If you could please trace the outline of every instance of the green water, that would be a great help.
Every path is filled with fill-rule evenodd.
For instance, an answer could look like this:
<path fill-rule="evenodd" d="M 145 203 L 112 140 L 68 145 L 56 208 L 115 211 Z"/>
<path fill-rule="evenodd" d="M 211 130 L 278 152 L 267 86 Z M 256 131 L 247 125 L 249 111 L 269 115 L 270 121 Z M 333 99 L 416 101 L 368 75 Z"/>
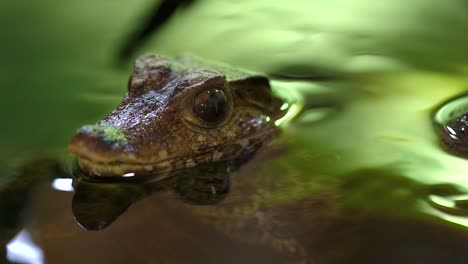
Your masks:
<path fill-rule="evenodd" d="M 104 197 L 112 202 L 125 200 L 138 201 L 102 232 L 86 231 L 78 225 L 72 210 L 73 193 L 54 190 L 49 183 L 55 175 L 49 169 L 59 163 L 68 171 L 72 158 L 66 151 L 67 142 L 79 126 L 98 121 L 116 106 L 125 92 L 132 62 L 117 64 L 116 55 L 125 38 L 138 26 L 152 1 L 66 1 L 48 0 L 39 2 L 21 1 L 0 3 L 1 40 L 0 49 L 0 74 L 2 126 L 0 133 L 0 188 L 4 203 L 0 213 L 4 226 L 0 241 L 8 241 L 23 228 L 27 228 L 49 263 L 293 263 L 304 258 L 313 259 L 317 263 L 465 263 L 468 259 L 468 211 L 461 202 L 468 191 L 468 161 L 441 150 L 430 116 L 443 101 L 466 91 L 468 79 L 466 73 L 468 35 L 463 33 L 468 26 L 468 6 L 460 1 L 313 1 L 293 1 L 289 4 L 264 1 L 238 2 L 205 0 L 179 12 L 161 32 L 149 39 L 137 53 L 150 51 L 170 55 L 190 52 L 203 57 L 275 75 L 307 77 L 325 73 L 338 78 L 329 81 L 297 80 L 273 80 L 272 85 L 278 93 L 289 96 L 304 110 L 294 122 L 281 124 L 283 133 L 267 151 L 232 175 L 231 190 L 226 198 L 213 207 L 189 205 L 172 192 L 144 192 L 130 185 L 127 189 L 110 186 Z M 32 163 L 45 157 L 54 160 L 40 171 Z M 90 211 L 104 205 L 89 203 Z M 44 182 L 31 180 L 39 176 L 44 178 Z"/>

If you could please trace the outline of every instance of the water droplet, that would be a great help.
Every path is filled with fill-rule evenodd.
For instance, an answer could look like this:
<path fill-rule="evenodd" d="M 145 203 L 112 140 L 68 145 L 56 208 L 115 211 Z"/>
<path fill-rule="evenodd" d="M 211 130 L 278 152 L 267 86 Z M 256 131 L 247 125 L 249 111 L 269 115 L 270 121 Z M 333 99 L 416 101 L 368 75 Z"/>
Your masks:
<path fill-rule="evenodd" d="M 468 95 L 466 94 L 450 100 L 441 105 L 434 114 L 433 120 L 442 145 L 446 150 L 456 155 L 464 157 L 468 157 Z"/>

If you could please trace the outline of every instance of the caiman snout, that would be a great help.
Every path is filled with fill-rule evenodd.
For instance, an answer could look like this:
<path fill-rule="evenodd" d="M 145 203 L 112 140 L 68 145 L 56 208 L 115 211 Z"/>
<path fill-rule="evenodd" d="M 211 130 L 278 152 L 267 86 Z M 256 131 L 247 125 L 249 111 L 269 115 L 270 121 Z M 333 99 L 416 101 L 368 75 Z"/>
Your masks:
<path fill-rule="evenodd" d="M 79 129 L 75 135 L 71 140 L 68 147 L 71 152 L 77 155 L 81 158 L 85 158 L 97 162 L 109 163 L 110 162 L 117 161 L 127 146 L 127 140 L 124 133 L 119 129 L 111 126 L 95 125 L 86 125 Z"/>

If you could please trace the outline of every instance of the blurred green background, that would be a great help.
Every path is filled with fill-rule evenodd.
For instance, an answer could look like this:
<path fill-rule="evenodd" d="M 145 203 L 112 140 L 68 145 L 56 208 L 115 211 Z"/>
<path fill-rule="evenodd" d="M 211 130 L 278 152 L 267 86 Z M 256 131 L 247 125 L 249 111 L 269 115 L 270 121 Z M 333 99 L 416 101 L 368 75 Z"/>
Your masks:
<path fill-rule="evenodd" d="M 125 92 L 130 67 L 123 69 L 115 67 L 115 56 L 120 43 L 136 23 L 150 1 L 85 1 L 81 2 L 67 1 L 1 1 L 0 6 L 0 16 L 2 37 L 0 47 L 0 84 L 3 94 L 0 106 L 4 121 L 1 131 L 1 160 L 12 156 L 26 156 L 38 151 L 44 151 L 55 147 L 64 149 L 69 138 L 80 124 L 88 122 L 95 122 L 117 104 Z"/>

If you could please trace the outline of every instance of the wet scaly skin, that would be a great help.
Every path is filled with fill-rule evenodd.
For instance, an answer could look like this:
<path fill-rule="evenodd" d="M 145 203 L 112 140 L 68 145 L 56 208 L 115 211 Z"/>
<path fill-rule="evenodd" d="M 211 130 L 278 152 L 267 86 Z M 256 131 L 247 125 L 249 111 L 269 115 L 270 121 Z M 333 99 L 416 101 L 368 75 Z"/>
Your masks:
<path fill-rule="evenodd" d="M 68 149 L 79 157 L 79 168 L 95 176 L 119 176 L 129 173 L 140 175 L 171 172 L 182 169 L 223 161 L 236 159 L 246 154 L 254 152 L 278 132 L 273 122 L 280 117 L 282 101 L 272 96 L 268 79 L 260 75 L 232 69 L 223 65 L 208 64 L 187 56 L 171 59 L 162 56 L 147 54 L 136 60 L 134 72 L 130 79 L 128 92 L 118 107 L 106 117 L 96 124 L 82 127 L 72 139 Z"/>

